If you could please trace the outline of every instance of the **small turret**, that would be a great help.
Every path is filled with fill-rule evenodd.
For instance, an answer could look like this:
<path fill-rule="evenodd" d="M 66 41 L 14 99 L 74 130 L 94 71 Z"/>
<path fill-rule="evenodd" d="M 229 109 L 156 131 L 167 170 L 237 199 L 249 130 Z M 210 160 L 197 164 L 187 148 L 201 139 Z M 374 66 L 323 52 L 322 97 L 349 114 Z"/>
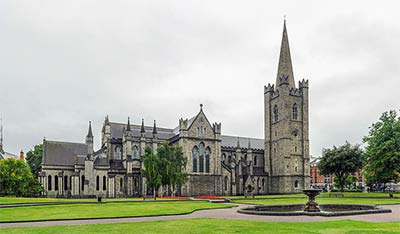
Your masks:
<path fill-rule="evenodd" d="M 153 136 L 154 138 L 157 134 L 156 120 L 154 120 L 153 130 L 152 134 L 153 132 Z"/>
<path fill-rule="evenodd" d="M 300 81 L 299 82 L 299 89 L 306 88 L 310 87 L 309 86 L 309 81 L 304 79 Z"/>
<path fill-rule="evenodd" d="M 131 131 L 130 120 L 129 116 L 128 118 L 127 127 L 126 126 L 126 131 Z"/>
<path fill-rule="evenodd" d="M 272 84 L 272 85 L 268 83 L 268 85 L 266 86 L 264 86 L 264 94 L 272 92 L 274 92 L 274 84 Z"/>
<path fill-rule="evenodd" d="M 237 147 L 235 148 L 240 149 L 240 145 L 239 136 L 237 139 Z"/>
<path fill-rule="evenodd" d="M 145 132 L 144 119 L 142 119 L 141 130 L 141 136 L 144 137 L 145 137 Z"/>

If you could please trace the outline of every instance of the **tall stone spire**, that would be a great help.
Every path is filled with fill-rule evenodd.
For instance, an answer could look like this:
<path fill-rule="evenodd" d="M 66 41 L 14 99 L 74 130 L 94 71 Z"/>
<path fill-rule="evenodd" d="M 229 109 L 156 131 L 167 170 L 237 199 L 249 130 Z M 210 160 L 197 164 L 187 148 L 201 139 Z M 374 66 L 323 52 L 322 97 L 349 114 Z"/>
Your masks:
<path fill-rule="evenodd" d="M 93 137 L 92 129 L 91 125 L 91 121 L 89 121 L 89 127 L 87 137 Z"/>
<path fill-rule="evenodd" d="M 282 39 L 280 53 L 276 82 L 276 86 L 280 86 L 279 85 L 284 82 L 288 83 L 290 87 L 295 87 L 293 71 L 291 58 L 289 44 L 287 31 L 286 26 L 286 20 L 285 18 L 284 22 Z"/>

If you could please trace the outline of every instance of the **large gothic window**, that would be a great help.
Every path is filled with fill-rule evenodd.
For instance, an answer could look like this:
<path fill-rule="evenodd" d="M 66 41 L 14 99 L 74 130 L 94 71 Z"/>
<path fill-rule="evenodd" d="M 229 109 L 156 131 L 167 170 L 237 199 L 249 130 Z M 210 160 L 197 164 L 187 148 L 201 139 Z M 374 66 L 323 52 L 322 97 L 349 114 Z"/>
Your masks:
<path fill-rule="evenodd" d="M 120 181 L 120 190 L 122 193 L 123 189 L 123 179 L 121 176 Z"/>
<path fill-rule="evenodd" d="M 103 189 L 105 192 L 106 188 L 106 176 L 103 176 Z"/>
<path fill-rule="evenodd" d="M 83 192 L 84 188 L 85 177 L 83 174 L 81 177 L 81 189 Z"/>
<path fill-rule="evenodd" d="M 192 151 L 193 165 L 193 172 L 197 172 L 198 158 L 198 154 L 199 154 L 197 146 L 195 146 Z"/>
<path fill-rule="evenodd" d="M 120 146 L 116 146 L 114 152 L 114 159 L 121 159 L 121 147 Z"/>
<path fill-rule="evenodd" d="M 278 121 L 278 116 L 279 118 L 278 113 L 278 107 L 279 106 L 275 105 L 273 111 L 274 120 L 275 122 Z"/>
<path fill-rule="evenodd" d="M 52 189 L 52 178 L 50 174 L 48 177 L 48 191 L 51 191 Z"/>
<path fill-rule="evenodd" d="M 208 173 L 210 172 L 210 149 L 211 148 L 207 147 L 205 153 L 205 172 Z"/>
<path fill-rule="evenodd" d="M 97 176 L 96 179 L 96 190 L 99 191 L 99 188 L 100 184 L 99 186 L 100 181 L 99 180 L 99 176 Z"/>
<path fill-rule="evenodd" d="M 204 155 L 205 151 L 204 147 L 205 148 L 203 143 L 200 143 L 199 148 L 199 172 L 204 172 Z"/>
<path fill-rule="evenodd" d="M 139 159 L 139 151 L 137 146 L 135 146 L 137 145 L 133 146 L 132 153 L 133 151 L 133 159 Z"/>
<path fill-rule="evenodd" d="M 298 114 L 298 110 L 296 102 L 293 106 L 292 111 L 292 119 L 297 120 Z"/>
<path fill-rule="evenodd" d="M 58 191 L 58 176 L 57 175 L 54 177 L 55 181 L 55 185 L 54 188 L 55 186 L 55 191 Z"/>

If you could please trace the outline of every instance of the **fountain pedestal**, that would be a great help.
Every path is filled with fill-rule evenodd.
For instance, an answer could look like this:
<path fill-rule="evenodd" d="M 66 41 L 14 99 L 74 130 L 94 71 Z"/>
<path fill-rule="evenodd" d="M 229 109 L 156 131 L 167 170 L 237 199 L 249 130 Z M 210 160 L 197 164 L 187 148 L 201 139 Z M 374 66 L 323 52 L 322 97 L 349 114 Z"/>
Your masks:
<path fill-rule="evenodd" d="M 315 197 L 320 194 L 321 190 L 317 189 L 306 189 L 302 191 L 309 197 L 309 201 L 306 203 L 304 211 L 307 212 L 320 212 L 320 209 L 318 204 L 315 200 Z"/>

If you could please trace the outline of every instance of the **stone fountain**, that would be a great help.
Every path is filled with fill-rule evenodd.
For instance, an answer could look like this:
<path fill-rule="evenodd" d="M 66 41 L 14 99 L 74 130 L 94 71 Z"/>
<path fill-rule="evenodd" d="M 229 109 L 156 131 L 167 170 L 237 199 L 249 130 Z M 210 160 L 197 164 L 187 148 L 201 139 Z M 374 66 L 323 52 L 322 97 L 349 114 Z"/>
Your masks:
<path fill-rule="evenodd" d="M 244 208 L 238 210 L 239 213 L 247 214 L 260 215 L 287 216 L 307 215 L 308 216 L 326 216 L 328 217 L 333 216 L 356 215 L 364 214 L 383 213 L 389 213 L 392 211 L 390 209 L 386 209 L 378 206 L 366 205 L 342 204 L 324 204 L 319 206 L 317 202 L 315 201 L 315 197 L 320 194 L 321 190 L 315 189 L 303 189 L 304 194 L 308 196 L 309 200 L 306 204 L 271 205 L 257 205 Z"/>
<path fill-rule="evenodd" d="M 316 189 L 306 189 L 302 191 L 304 192 L 304 194 L 308 196 L 309 199 L 305 206 L 304 211 L 307 212 L 319 212 L 321 211 L 318 204 L 315 200 L 315 197 L 319 195 L 321 191 L 322 190 Z"/>

